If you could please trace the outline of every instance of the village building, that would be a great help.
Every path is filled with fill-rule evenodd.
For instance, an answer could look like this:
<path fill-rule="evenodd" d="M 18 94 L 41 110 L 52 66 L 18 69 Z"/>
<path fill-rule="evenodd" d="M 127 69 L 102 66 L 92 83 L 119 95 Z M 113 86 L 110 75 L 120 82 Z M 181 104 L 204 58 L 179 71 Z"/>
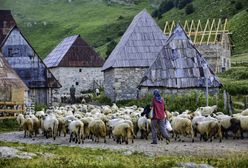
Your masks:
<path fill-rule="evenodd" d="M 188 21 L 190 20 L 186 20 L 182 23 L 184 30 L 187 34 L 192 40 L 192 41 L 195 46 L 207 61 L 209 65 L 210 68 L 216 73 L 220 73 L 225 71 L 231 68 L 231 54 L 232 44 L 229 35 L 232 33 L 228 31 L 227 26 L 227 19 L 223 20 L 219 19 L 207 19 L 207 21 L 206 22 L 199 20 L 194 20 Z M 166 21 L 164 29 L 164 33 L 168 36 L 170 36 L 172 32 L 176 25 L 175 21 L 170 22 Z"/>
<path fill-rule="evenodd" d="M 9 10 L 0 10 L 0 50 L 11 67 L 15 70 L 17 74 L 26 85 L 29 89 L 28 95 L 27 106 L 35 103 L 46 104 L 46 105 L 52 102 L 52 89 L 62 87 L 45 65 L 42 60 L 38 55 L 31 45 L 24 36 L 16 25 L 15 21 Z"/>
<path fill-rule="evenodd" d="M 158 56 L 152 64 L 149 69 L 145 74 L 140 84 L 140 94 L 141 96 L 153 91 L 154 89 L 158 89 L 167 94 L 173 94 L 189 92 L 193 90 L 205 90 L 207 86 L 211 91 L 216 92 L 222 85 L 219 80 L 215 75 L 205 58 L 203 57 L 193 44 L 180 24 L 178 24 L 168 39 L 166 44 L 159 53 Z"/>
<path fill-rule="evenodd" d="M 202 53 L 204 57 L 207 61 L 212 70 L 216 73 L 219 73 L 224 72 L 229 69 L 231 68 L 231 49 L 232 45 L 229 37 L 227 33 L 222 33 L 219 37 L 219 41 L 218 43 L 210 44 L 196 44 L 196 48 L 198 49 L 200 53 Z"/>
<path fill-rule="evenodd" d="M 137 96 L 137 88 L 143 76 L 157 56 L 159 52 L 166 43 L 167 38 L 153 19 L 147 11 L 144 10 L 135 16 L 133 20 L 119 42 L 106 61 L 103 66 L 102 69 L 104 73 L 104 87 L 105 95 L 113 101 L 115 101 L 136 98 Z"/>
<path fill-rule="evenodd" d="M 33 103 L 48 104 L 52 102 L 52 89 L 62 87 L 45 65 L 42 60 L 35 51 L 27 40 L 23 35 L 17 26 L 14 26 L 2 42 L 0 46 L 2 52 L 5 58 L 13 69 L 15 70 L 18 75 L 27 86 L 29 89 L 28 97 L 29 99 L 29 106 Z"/>
<path fill-rule="evenodd" d="M 59 103 L 62 96 L 70 94 L 70 88 L 74 85 L 76 92 L 76 96 L 80 96 L 81 93 L 87 91 L 102 87 L 103 79 L 103 72 L 101 72 L 101 68 L 103 65 L 104 61 L 87 42 L 80 37 L 80 35 L 76 35 L 65 38 L 61 41 L 51 52 L 44 60 L 45 63 L 50 70 L 58 80 L 62 86 L 62 87 L 58 89 L 54 92 L 54 96 Z"/>
<path fill-rule="evenodd" d="M 28 87 L 25 84 L 19 77 L 16 73 L 10 66 L 1 53 L 0 54 L 0 102 L 11 102 L 19 104 L 25 104 L 25 100 L 27 100 Z"/>

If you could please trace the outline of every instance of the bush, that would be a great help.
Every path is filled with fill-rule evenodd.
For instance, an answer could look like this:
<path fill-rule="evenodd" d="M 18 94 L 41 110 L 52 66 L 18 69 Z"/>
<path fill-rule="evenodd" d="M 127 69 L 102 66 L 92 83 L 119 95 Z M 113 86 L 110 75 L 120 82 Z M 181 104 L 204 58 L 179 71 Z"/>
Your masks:
<path fill-rule="evenodd" d="M 167 0 L 163 2 L 162 2 L 160 6 L 159 5 L 159 10 L 160 14 L 166 13 L 168 11 L 174 7 L 174 4 L 172 0 Z"/>
<path fill-rule="evenodd" d="M 15 131 L 17 131 L 19 127 L 17 121 L 14 119 L 5 119 L 1 121 L 0 122 L 0 132 Z"/>
<path fill-rule="evenodd" d="M 185 13 L 188 15 L 194 12 L 194 9 L 193 4 L 188 4 L 185 9 Z"/>
<path fill-rule="evenodd" d="M 237 2 L 235 5 L 235 9 L 237 10 L 241 10 L 243 8 L 243 4 L 241 2 Z"/>
<path fill-rule="evenodd" d="M 117 44 L 118 43 L 114 40 L 113 40 L 107 45 L 107 49 L 106 54 L 107 55 L 106 59 L 107 59 L 109 55 L 110 55 L 113 49 L 114 49 Z"/>
<path fill-rule="evenodd" d="M 191 0 L 179 0 L 175 1 L 176 4 L 175 5 L 177 8 L 182 9 L 187 5 L 193 1 Z"/>
<path fill-rule="evenodd" d="M 36 103 L 35 105 L 35 109 L 33 110 L 38 111 L 40 111 L 44 109 L 47 109 L 47 106 L 44 104 Z"/>

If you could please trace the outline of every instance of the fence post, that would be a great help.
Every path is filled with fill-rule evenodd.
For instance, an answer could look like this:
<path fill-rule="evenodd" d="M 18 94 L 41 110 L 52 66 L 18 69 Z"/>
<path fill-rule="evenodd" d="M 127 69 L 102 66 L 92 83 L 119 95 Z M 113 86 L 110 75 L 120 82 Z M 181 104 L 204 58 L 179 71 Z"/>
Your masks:
<path fill-rule="evenodd" d="M 223 95 L 224 103 L 224 107 L 223 110 L 225 114 L 227 111 L 227 97 L 226 90 L 224 90 Z"/>
<path fill-rule="evenodd" d="M 233 114 L 233 109 L 232 102 L 232 98 L 230 94 L 228 93 L 227 92 L 228 97 L 228 101 L 229 115 L 232 116 Z"/>

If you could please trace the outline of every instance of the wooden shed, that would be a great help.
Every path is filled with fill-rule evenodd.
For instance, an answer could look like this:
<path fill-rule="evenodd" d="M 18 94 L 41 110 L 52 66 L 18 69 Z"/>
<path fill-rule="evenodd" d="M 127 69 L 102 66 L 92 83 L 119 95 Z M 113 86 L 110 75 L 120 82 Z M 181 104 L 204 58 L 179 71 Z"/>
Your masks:
<path fill-rule="evenodd" d="M 80 96 L 80 92 L 91 90 L 95 89 L 97 87 L 101 87 L 103 80 L 103 72 L 101 72 L 101 68 L 104 62 L 104 61 L 86 41 L 79 35 L 75 35 L 66 38 L 61 41 L 44 60 L 46 65 L 63 87 L 55 90 L 53 94 L 57 101 L 61 101 L 61 97 L 65 95 L 69 95 L 70 91 L 69 92 L 70 88 L 73 84 L 76 89 L 76 95 Z"/>
<path fill-rule="evenodd" d="M 147 11 L 144 10 L 135 16 L 133 20 L 119 42 L 106 61 L 102 69 L 104 73 L 104 87 L 105 95 L 113 101 L 115 101 L 136 98 L 137 96 L 137 88 L 142 78 L 149 67 L 156 58 L 159 52 L 166 43 L 167 38 L 153 19 Z"/>
<path fill-rule="evenodd" d="M 2 52 L 5 58 L 9 64 L 16 72 L 29 89 L 28 98 L 29 96 L 29 103 L 38 103 L 47 104 L 52 102 L 52 89 L 62 87 L 59 83 L 48 69 L 31 45 L 21 32 L 17 26 L 14 26 L 8 33 L 7 35 L 0 45 L 1 52 Z"/>
<path fill-rule="evenodd" d="M 28 90 L 27 86 L 25 84 L 19 77 L 16 73 L 10 66 L 5 59 L 1 53 L 0 54 L 0 102 L 18 102 L 24 104 L 25 98 L 25 92 L 29 91 Z"/>
<path fill-rule="evenodd" d="M 195 47 L 190 39 L 185 32 L 181 25 L 178 23 L 173 32 L 167 41 L 166 44 L 159 53 L 157 57 L 148 70 L 145 74 L 140 84 L 141 96 L 145 94 L 156 88 L 161 90 L 165 93 L 170 93 L 172 94 L 180 92 L 184 93 L 192 90 L 193 89 L 198 89 L 205 90 L 207 83 L 209 88 L 213 90 L 217 89 L 222 86 L 218 78 L 211 69 L 208 64 L 208 63 Z"/>

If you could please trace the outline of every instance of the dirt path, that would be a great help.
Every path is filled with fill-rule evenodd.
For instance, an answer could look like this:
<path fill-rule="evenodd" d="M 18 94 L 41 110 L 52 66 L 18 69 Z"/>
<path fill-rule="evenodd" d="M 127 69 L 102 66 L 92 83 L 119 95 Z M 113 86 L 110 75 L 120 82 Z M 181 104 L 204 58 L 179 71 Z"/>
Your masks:
<path fill-rule="evenodd" d="M 159 141 L 157 145 L 150 144 L 151 140 L 147 140 L 135 139 L 134 143 L 129 143 L 128 145 L 124 144 L 116 144 L 112 139 L 108 139 L 106 145 L 101 139 L 100 143 L 96 143 L 89 140 L 85 140 L 85 143 L 80 145 L 73 143 L 69 143 L 69 136 L 65 137 L 58 137 L 55 141 L 51 138 L 47 139 L 41 135 L 35 138 L 23 138 L 23 132 L 13 132 L 9 133 L 4 133 L 0 134 L 0 141 L 8 141 L 25 143 L 32 144 L 56 144 L 70 146 L 79 146 L 83 148 L 97 148 L 117 150 L 126 150 L 132 152 L 136 151 L 138 152 L 142 152 L 147 155 L 171 155 L 206 156 L 222 156 L 231 154 L 235 154 L 244 153 L 248 154 L 248 139 L 240 140 L 232 140 L 231 138 L 227 140 L 223 140 L 223 142 L 219 144 L 218 140 L 214 140 L 214 142 L 201 142 L 197 139 L 195 143 L 191 143 L 190 139 L 186 139 L 186 142 L 177 142 L 173 141 L 168 145 L 166 145 L 165 141 Z"/>

